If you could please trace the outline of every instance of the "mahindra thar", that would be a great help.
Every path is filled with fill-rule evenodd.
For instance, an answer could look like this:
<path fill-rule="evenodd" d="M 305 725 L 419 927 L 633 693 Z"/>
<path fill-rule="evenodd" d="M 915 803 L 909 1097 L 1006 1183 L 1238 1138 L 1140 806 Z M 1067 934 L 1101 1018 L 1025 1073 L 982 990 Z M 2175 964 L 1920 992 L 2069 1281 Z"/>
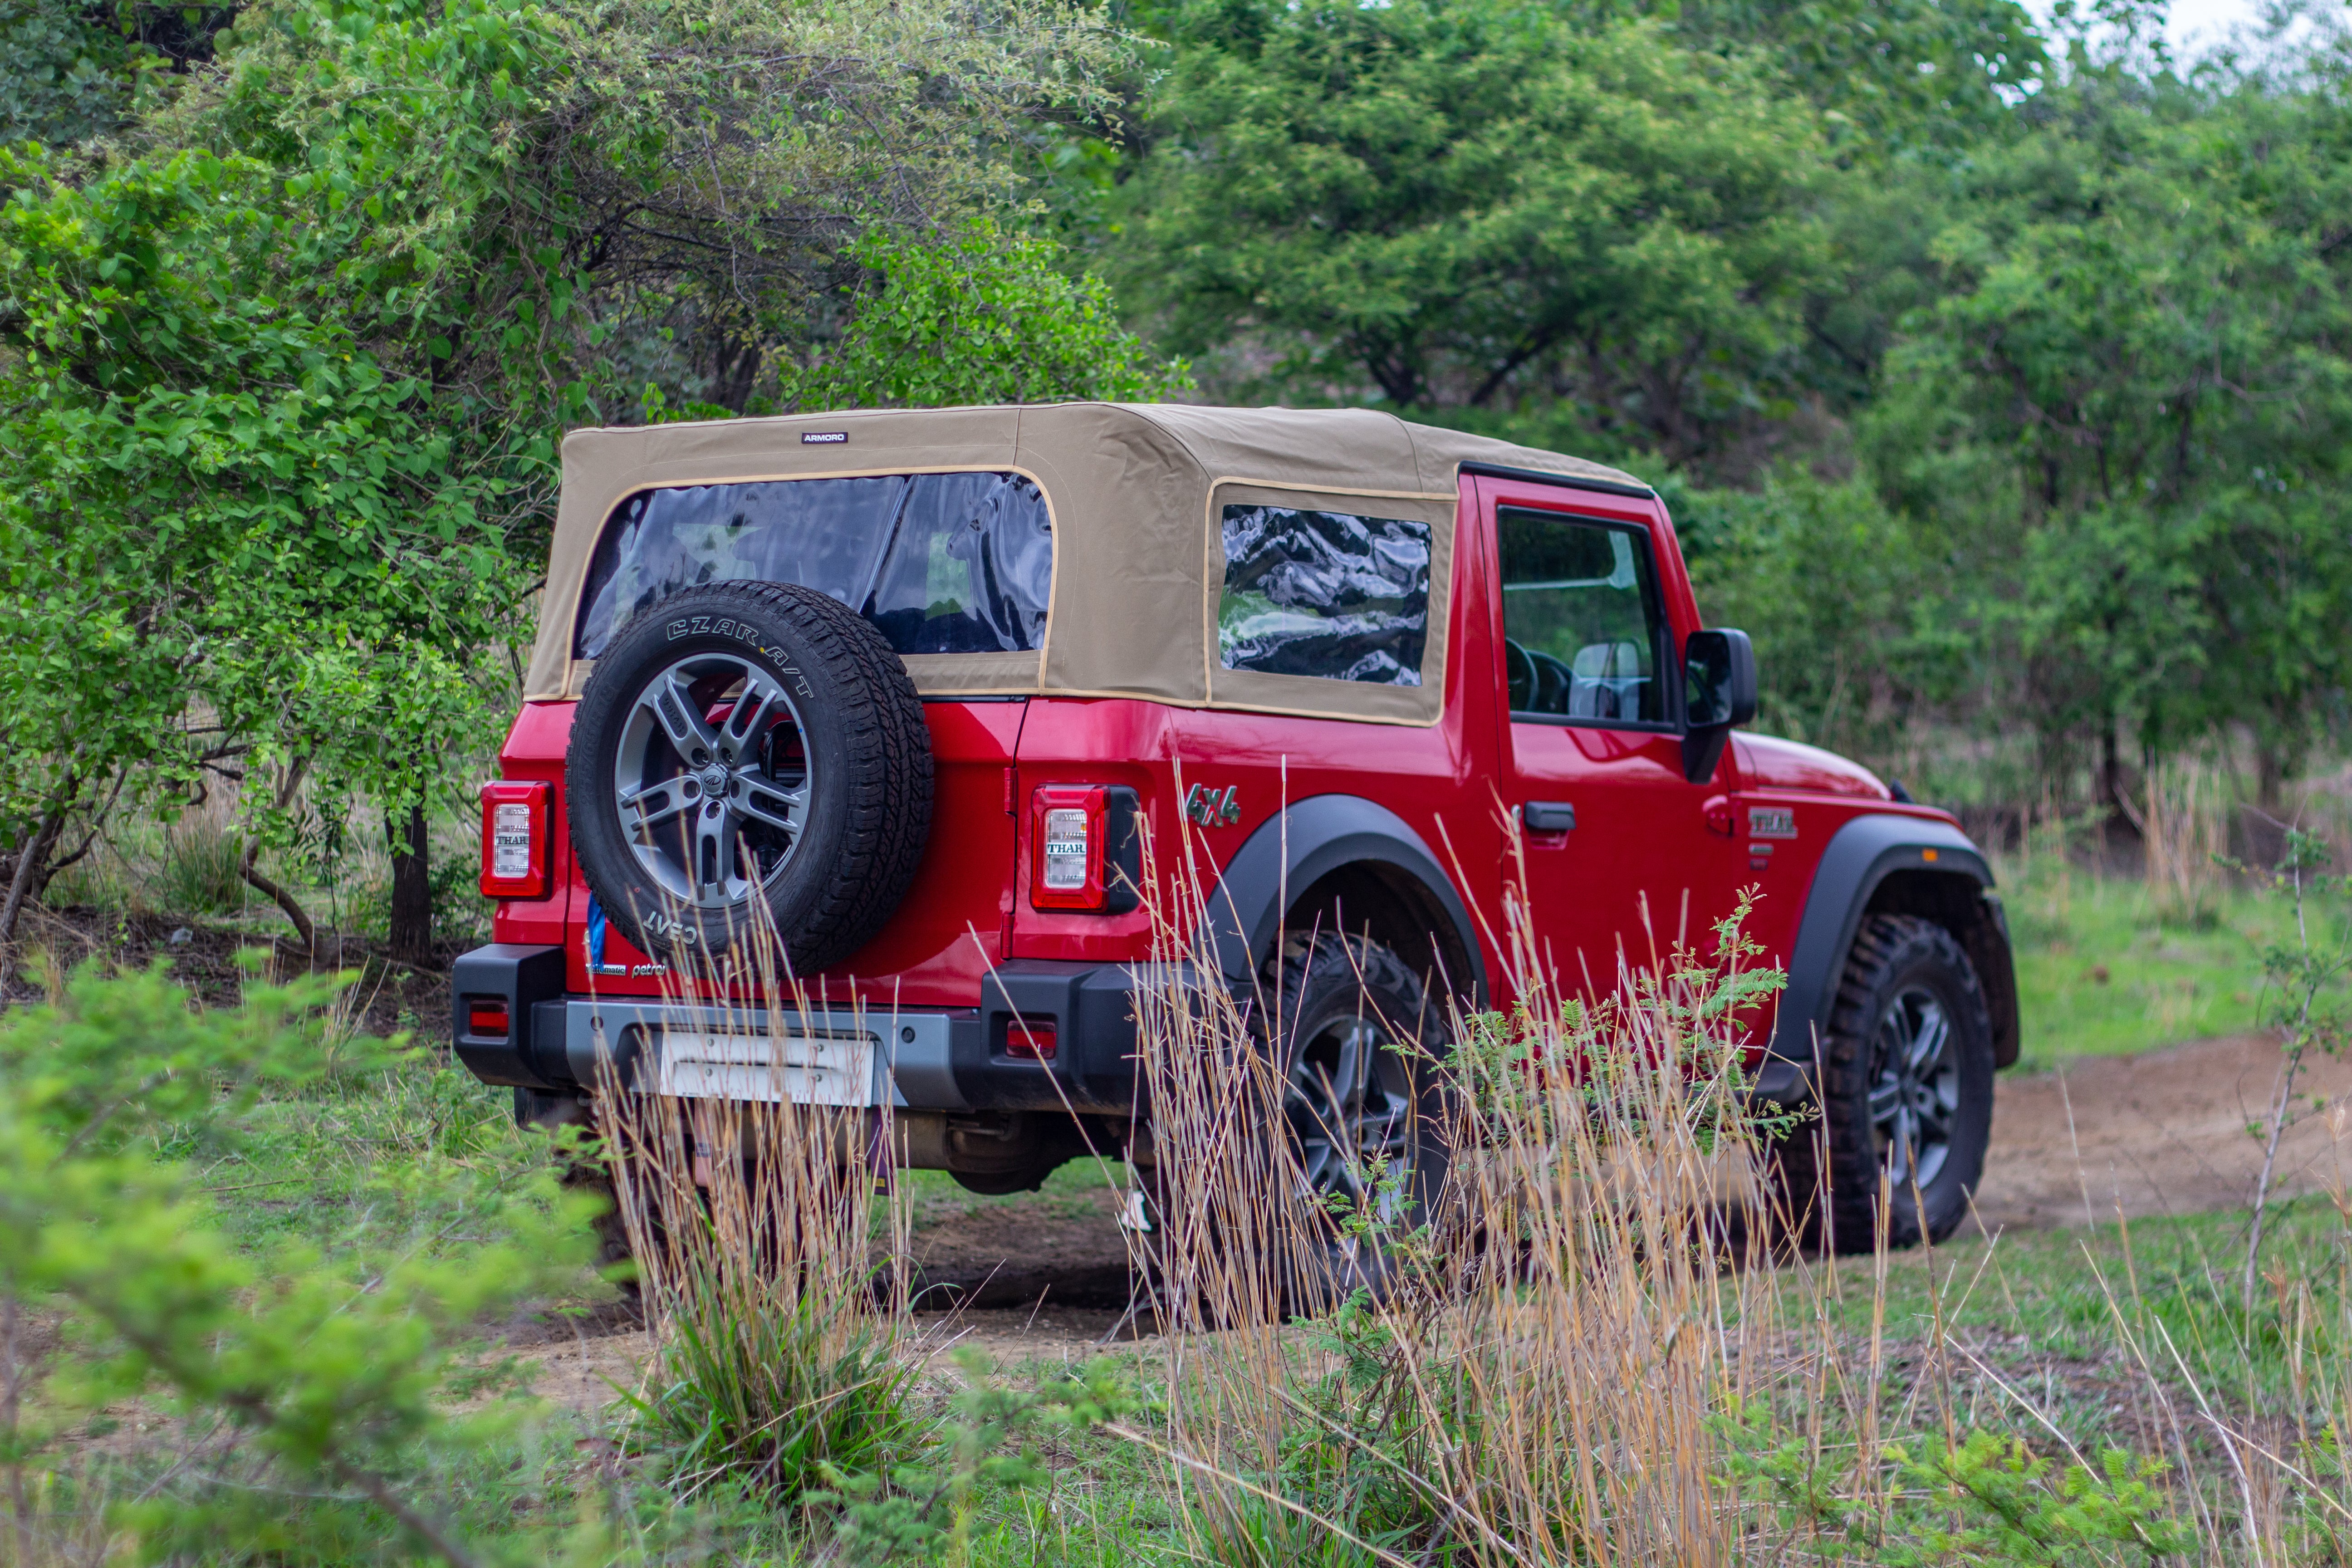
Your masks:
<path fill-rule="evenodd" d="M 1538 962 L 1570 992 L 1599 987 L 1758 892 L 1748 930 L 1788 982 L 1755 1033 L 1754 1092 L 1810 1113 L 1778 1156 L 1791 1191 L 1824 1194 L 1827 1240 L 1868 1247 L 1884 1173 L 1898 1246 L 1958 1225 L 1986 1156 L 1995 1070 L 2015 1060 L 2020 1035 L 2010 947 L 1987 860 L 1955 821 L 1824 751 L 1738 731 L 1755 711 L 1756 666 L 1743 633 L 1704 627 L 1665 507 L 1636 479 L 1588 462 L 1366 412 L 1073 404 L 836 414 L 579 431 L 565 440 L 559 516 L 525 698 L 483 796 L 481 891 L 497 901 L 493 940 L 455 966 L 455 1052 L 533 1120 L 577 1120 L 601 1068 L 636 1093 L 889 1108 L 903 1158 L 988 1193 L 1029 1187 L 1084 1149 L 1138 1152 L 1136 985 L 1159 912 L 1142 867 L 1195 854 L 1207 893 L 1189 939 L 1202 973 L 1285 998 L 1266 1034 L 1289 1077 L 1300 1155 L 1317 1184 L 1346 1184 L 1369 1158 L 1443 1161 L 1408 1133 L 1423 1080 L 1395 1040 L 1462 1004 L 1507 1007 Z M 766 941 L 813 1004 L 783 1020 L 707 976 L 753 941 Z M 746 1037 L 792 1043 L 789 1063 L 744 1047 Z"/>

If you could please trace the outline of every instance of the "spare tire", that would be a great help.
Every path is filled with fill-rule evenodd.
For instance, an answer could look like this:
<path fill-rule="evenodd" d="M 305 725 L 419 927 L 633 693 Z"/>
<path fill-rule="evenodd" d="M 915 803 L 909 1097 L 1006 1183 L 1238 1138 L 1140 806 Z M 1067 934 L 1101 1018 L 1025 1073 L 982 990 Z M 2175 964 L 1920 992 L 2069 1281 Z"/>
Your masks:
<path fill-rule="evenodd" d="M 690 588 L 661 600 L 639 615 L 598 660 L 575 714 L 565 763 L 570 832 L 586 880 L 612 924 L 646 953 L 677 963 L 744 948 L 761 929 L 774 932 L 794 973 L 809 973 L 845 960 L 875 934 L 903 898 L 926 845 L 934 774 L 921 704 L 900 658 L 875 627 L 829 596 L 797 585 L 738 582 Z"/>

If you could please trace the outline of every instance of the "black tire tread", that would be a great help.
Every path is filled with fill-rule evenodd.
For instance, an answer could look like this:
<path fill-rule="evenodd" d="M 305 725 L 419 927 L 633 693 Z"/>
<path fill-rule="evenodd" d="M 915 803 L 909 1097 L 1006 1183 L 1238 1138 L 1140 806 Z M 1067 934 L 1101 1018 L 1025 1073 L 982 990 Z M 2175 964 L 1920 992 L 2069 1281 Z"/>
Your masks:
<path fill-rule="evenodd" d="M 1865 1102 L 1878 999 L 1898 968 L 1912 962 L 1922 946 L 1948 971 L 1970 1017 L 1953 1019 L 1954 1027 L 1970 1027 L 1990 1047 L 1990 1015 L 1973 966 L 1949 931 L 1918 916 L 1878 913 L 1865 918 L 1857 931 L 1835 994 L 1829 1028 L 1820 1046 L 1817 1120 L 1793 1130 L 1775 1152 L 1776 1184 L 1807 1245 L 1829 1244 L 1843 1254 L 1872 1251 L 1878 1222 L 1880 1178 L 1879 1158 L 1871 1128 L 1854 1126 L 1833 1108 Z M 1916 1246 L 1922 1237 L 1918 1216 L 1907 1202 L 1897 1202 L 1889 1216 L 1887 1245 L 1895 1249 Z M 1958 1226 L 1959 1211 L 1934 1223 L 1931 1239 L 1940 1241 Z"/>

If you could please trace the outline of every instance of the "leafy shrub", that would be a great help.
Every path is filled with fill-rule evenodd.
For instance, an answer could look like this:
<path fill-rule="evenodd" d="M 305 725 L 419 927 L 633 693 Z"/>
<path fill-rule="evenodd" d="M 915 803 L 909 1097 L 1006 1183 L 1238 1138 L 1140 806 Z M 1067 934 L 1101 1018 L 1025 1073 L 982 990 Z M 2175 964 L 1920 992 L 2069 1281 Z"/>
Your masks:
<path fill-rule="evenodd" d="M 700 1265 L 678 1281 L 658 1360 L 658 1391 L 632 1402 L 637 1415 L 635 1442 L 665 1454 L 675 1483 L 690 1494 L 722 1474 L 744 1477 L 790 1507 L 849 1475 L 885 1475 L 918 1458 L 929 1437 L 914 1404 L 919 1367 L 898 1355 L 895 1338 L 841 1302 L 827 1302 L 746 1272 Z"/>
<path fill-rule="evenodd" d="M 501 1411 L 456 1416 L 453 1400 L 487 1385 L 461 1351 L 471 1325 L 547 1285 L 574 1265 L 584 1246 L 545 1168 L 421 1161 L 403 1171 L 331 1247 L 298 1240 L 242 1251 L 226 1236 L 196 1173 L 239 1145 L 263 1089 L 295 1087 L 317 1076 L 321 1016 L 337 987 L 320 980 L 252 990 L 242 1008 L 200 1012 L 158 972 L 111 978 L 88 966 L 71 977 L 58 1004 L 0 1016 L 0 1308 L 68 1314 L 68 1334 L 40 1396 L 0 1408 L 0 1458 L 17 1471 L 52 1466 L 70 1433 L 123 1400 L 158 1404 L 203 1447 L 207 1462 L 113 1511 L 152 1550 L 203 1556 L 306 1555 L 306 1532 L 412 1539 L 453 1563 L 471 1560 L 440 1510 L 419 1501 L 416 1488 L 447 1457 L 475 1449 L 502 1424 Z M 33 1373 L 13 1336 L 1 1350 L 9 1387 L 23 1389 Z M 286 1507 L 285 1494 L 331 1494 L 331 1508 Z"/>

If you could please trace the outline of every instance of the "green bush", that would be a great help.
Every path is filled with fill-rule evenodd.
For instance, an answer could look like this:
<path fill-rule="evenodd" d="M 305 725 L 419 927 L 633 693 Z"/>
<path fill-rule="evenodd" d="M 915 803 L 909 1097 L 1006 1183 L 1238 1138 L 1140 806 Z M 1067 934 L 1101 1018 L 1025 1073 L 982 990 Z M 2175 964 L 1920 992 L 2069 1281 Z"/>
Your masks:
<path fill-rule="evenodd" d="M 474 1326 L 567 1276 L 584 1254 L 584 1236 L 545 1163 L 419 1158 L 389 1175 L 330 1245 L 301 1238 L 241 1250 L 226 1233 L 200 1174 L 242 1145 L 263 1092 L 298 1087 L 318 1076 L 322 1018 L 337 987 L 320 981 L 252 989 L 239 1009 L 200 1011 L 158 972 L 112 977 L 85 966 L 56 1004 L 0 1016 L 0 1304 L 10 1315 L 63 1313 L 67 1334 L 36 1395 L 0 1408 L 0 1465 L 53 1472 L 74 1436 L 127 1401 L 163 1414 L 207 1459 L 106 1509 L 112 1524 L 159 1552 L 298 1558 L 354 1535 L 415 1542 L 455 1563 L 473 1560 L 441 1507 L 419 1495 L 435 1476 L 513 1424 L 509 1405 L 456 1415 L 458 1400 L 499 1384 L 464 1352 Z M 25 1388 L 35 1372 L 13 1335 L 5 1345 L 9 1386 Z M 7 1488 L 0 1507 L 20 1509 L 24 1490 Z"/>

